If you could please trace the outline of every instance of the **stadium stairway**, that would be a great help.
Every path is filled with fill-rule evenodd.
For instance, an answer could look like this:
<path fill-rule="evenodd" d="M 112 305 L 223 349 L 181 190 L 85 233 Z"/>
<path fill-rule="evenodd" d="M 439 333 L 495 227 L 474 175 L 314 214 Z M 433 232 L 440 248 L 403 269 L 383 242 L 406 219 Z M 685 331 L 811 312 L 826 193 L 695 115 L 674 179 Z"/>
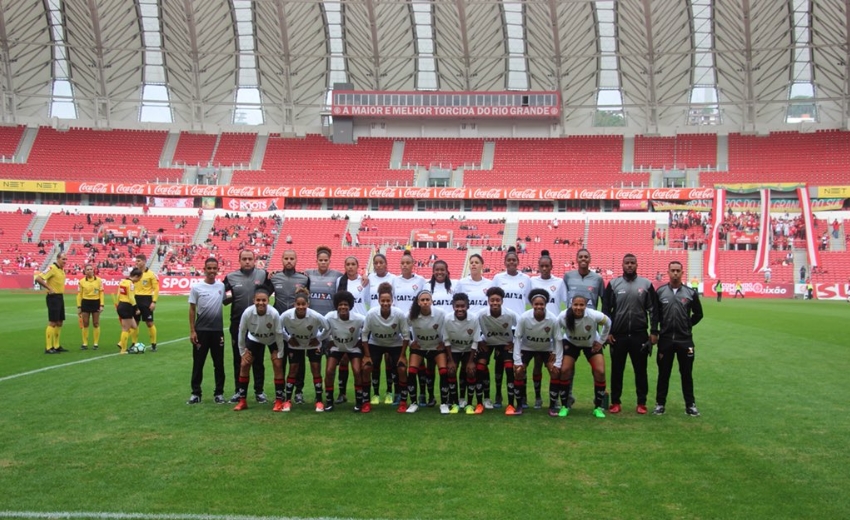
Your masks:
<path fill-rule="evenodd" d="M 811 269 L 808 263 L 807 251 L 804 246 L 800 248 L 794 248 L 793 252 L 794 264 L 794 278 L 796 282 L 803 283 L 805 280 L 799 280 L 799 273 L 801 266 L 806 268 L 807 277 L 810 277 Z"/>
<path fill-rule="evenodd" d="M 47 215 L 36 214 L 25 231 L 32 231 L 33 235 L 33 242 L 35 243 L 39 241 L 41 237 L 41 233 L 46 225 L 49 218 L 49 214 Z M 21 237 L 22 242 L 26 240 L 25 235 Z"/>
<path fill-rule="evenodd" d="M 173 166 L 174 155 L 180 135 L 178 132 L 170 132 L 167 137 L 160 156 L 159 163 L 159 168 L 168 168 Z"/>
<path fill-rule="evenodd" d="M 683 283 L 689 284 L 689 282 L 694 276 L 702 282 L 704 282 L 702 274 L 703 272 L 703 266 L 704 250 L 699 250 L 695 251 L 691 250 L 688 253 L 688 267 L 687 278 L 683 279 Z M 655 247 L 659 250 L 659 245 Z"/>
<path fill-rule="evenodd" d="M 506 221 L 504 228 L 504 235 L 502 240 L 502 244 L 508 246 L 516 246 L 516 242 L 518 235 L 518 231 L 519 225 L 518 221 Z"/>
<path fill-rule="evenodd" d="M 20 140 L 15 156 L 15 161 L 19 163 L 26 163 L 28 159 L 37 135 L 39 129 L 27 127 L 25 130 Z"/>

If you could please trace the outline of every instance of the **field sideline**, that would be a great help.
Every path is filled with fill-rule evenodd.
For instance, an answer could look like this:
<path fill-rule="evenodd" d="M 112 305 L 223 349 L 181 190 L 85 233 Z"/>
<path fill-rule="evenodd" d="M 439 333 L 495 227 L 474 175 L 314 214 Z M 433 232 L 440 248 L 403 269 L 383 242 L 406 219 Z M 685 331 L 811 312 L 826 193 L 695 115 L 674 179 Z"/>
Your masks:
<path fill-rule="evenodd" d="M 702 418 L 685 417 L 678 379 L 674 371 L 666 417 L 639 416 L 634 413 L 633 381 L 627 374 L 623 413 L 600 420 L 591 416 L 591 371 L 579 359 L 575 390 L 578 403 L 568 419 L 550 419 L 543 410 L 509 418 L 495 411 L 479 416 L 442 416 L 434 408 L 403 416 L 383 404 L 367 415 L 349 413 L 345 407 L 320 415 L 307 406 L 279 415 L 249 399 L 249 410 L 238 414 L 212 403 L 212 369 L 208 360 L 204 404 L 188 407 L 190 361 L 186 297 L 162 297 L 156 313 L 162 351 L 138 356 L 114 356 L 119 323 L 110 308 L 105 313 L 100 352 L 79 352 L 80 339 L 71 295 L 65 297 L 69 316 L 61 336 L 69 354 L 43 355 L 45 317 L 43 294 L 0 293 L 0 390 L 6 398 L 0 420 L 0 518 L 121 518 L 281 520 L 285 518 L 461 519 L 598 517 L 617 518 L 850 518 L 850 501 L 846 498 L 850 404 L 844 399 L 850 344 L 843 329 L 850 307 L 846 302 L 783 300 L 704 300 L 706 318 L 696 329 L 695 391 Z M 650 364 L 650 403 L 658 370 Z M 228 367 L 226 393 L 232 392 L 232 375 Z M 267 361 L 267 392 L 272 391 L 270 366 Z M 144 327 L 139 340 L 149 343 Z M 230 367 L 229 345 L 224 359 Z"/>

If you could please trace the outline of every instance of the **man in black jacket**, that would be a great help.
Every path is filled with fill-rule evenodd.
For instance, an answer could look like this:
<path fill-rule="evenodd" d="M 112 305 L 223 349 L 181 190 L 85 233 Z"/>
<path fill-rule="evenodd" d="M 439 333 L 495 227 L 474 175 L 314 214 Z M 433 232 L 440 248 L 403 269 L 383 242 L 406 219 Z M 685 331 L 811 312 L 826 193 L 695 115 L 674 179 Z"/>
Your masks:
<path fill-rule="evenodd" d="M 656 294 L 651 281 L 637 275 L 637 260 L 634 254 L 626 254 L 623 259 L 623 275 L 610 281 L 605 291 L 603 299 L 604 311 L 612 321 L 612 327 L 608 338 L 611 358 L 611 401 L 609 412 L 618 414 L 621 410 L 621 398 L 623 387 L 623 378 L 627 358 L 631 358 L 631 362 L 634 369 L 638 414 L 647 414 L 646 401 L 648 390 L 647 361 L 651 351 L 651 346 L 657 342 L 658 324 Z M 647 333 L 651 323 L 651 335 Z"/>
<path fill-rule="evenodd" d="M 683 268 L 679 261 L 671 261 L 668 266 L 669 283 L 659 287 L 657 292 L 660 314 L 660 332 L 658 344 L 657 362 L 659 369 L 656 396 L 656 404 L 653 414 L 658 415 L 664 414 L 668 389 L 674 358 L 678 358 L 686 415 L 698 418 L 700 414 L 695 404 L 692 373 L 694 358 L 694 346 L 691 328 L 702 319 L 703 313 L 698 293 L 681 282 Z"/>

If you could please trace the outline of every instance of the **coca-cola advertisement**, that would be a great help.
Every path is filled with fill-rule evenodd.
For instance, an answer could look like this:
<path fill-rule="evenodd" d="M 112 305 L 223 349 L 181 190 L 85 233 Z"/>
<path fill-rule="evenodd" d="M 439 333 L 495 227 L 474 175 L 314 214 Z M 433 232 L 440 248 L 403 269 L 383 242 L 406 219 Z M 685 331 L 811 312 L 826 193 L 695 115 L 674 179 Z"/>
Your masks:
<path fill-rule="evenodd" d="M 190 208 L 194 207 L 194 198 L 176 198 L 154 197 L 147 197 L 147 205 L 152 207 L 171 208 Z"/>
<path fill-rule="evenodd" d="M 250 199 L 224 197 L 222 208 L 229 211 L 248 212 L 276 211 L 284 208 L 284 199 L 279 197 Z"/>
<path fill-rule="evenodd" d="M 742 282 L 742 291 L 745 297 L 760 298 L 794 298 L 794 283 L 781 284 L 765 283 L 757 281 Z M 703 284 L 705 296 L 711 298 L 716 297 L 716 292 L 714 288 L 715 281 L 709 281 Z M 723 291 L 725 296 L 730 297 L 735 294 L 735 281 L 723 282 Z"/>

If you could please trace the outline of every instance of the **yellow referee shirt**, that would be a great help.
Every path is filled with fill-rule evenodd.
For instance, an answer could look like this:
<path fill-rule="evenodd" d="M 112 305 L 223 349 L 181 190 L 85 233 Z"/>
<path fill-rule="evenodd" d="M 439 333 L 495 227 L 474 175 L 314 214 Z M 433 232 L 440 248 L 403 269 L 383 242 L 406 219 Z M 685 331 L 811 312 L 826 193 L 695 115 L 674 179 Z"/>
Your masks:
<path fill-rule="evenodd" d="M 156 304 L 159 294 L 159 285 L 157 276 L 149 269 L 145 269 L 141 277 L 140 281 L 135 284 L 135 294 L 138 296 L 152 296 L 152 301 Z"/>
<path fill-rule="evenodd" d="M 82 300 L 99 300 L 100 306 L 104 306 L 104 297 L 101 278 L 96 276 L 91 279 L 84 278 L 79 281 L 77 300 L 77 307 L 81 306 Z"/>
<path fill-rule="evenodd" d="M 134 286 L 133 282 L 129 279 L 124 279 L 119 283 L 118 290 L 118 303 L 128 303 L 134 306 L 136 305 L 134 290 Z"/>
<path fill-rule="evenodd" d="M 66 278 L 64 270 L 55 263 L 52 263 L 45 271 L 41 273 L 41 277 L 52 291 L 57 294 L 64 294 L 65 288 L 65 278 Z"/>

